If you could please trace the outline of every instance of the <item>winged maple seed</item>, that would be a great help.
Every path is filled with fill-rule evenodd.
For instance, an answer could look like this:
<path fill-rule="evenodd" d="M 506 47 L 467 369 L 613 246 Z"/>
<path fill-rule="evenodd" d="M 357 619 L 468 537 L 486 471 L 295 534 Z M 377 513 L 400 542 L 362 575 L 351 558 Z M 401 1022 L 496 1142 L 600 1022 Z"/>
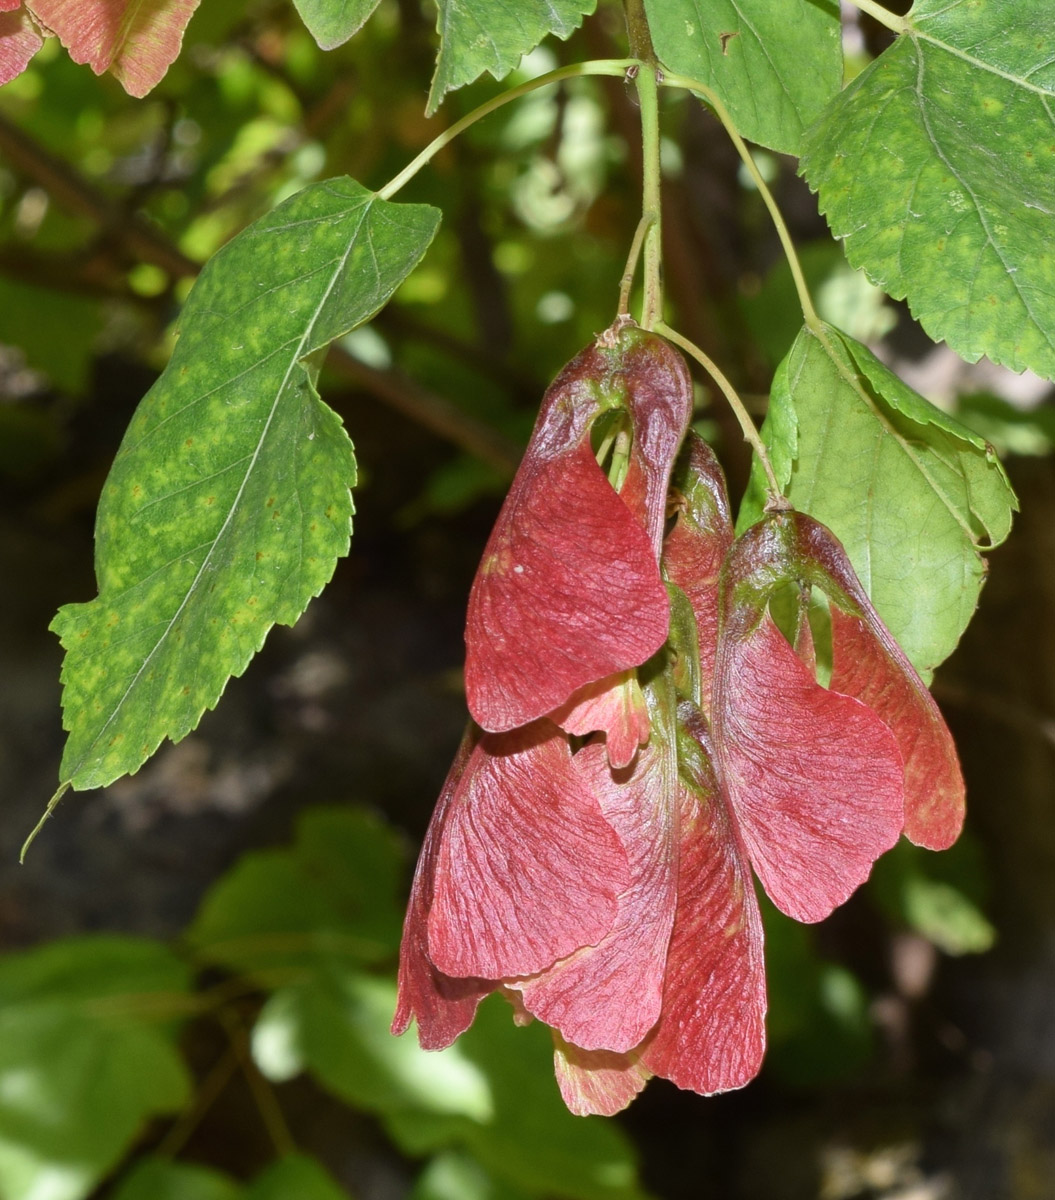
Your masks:
<path fill-rule="evenodd" d="M 629 674 L 663 646 L 669 630 L 669 601 L 659 567 L 669 478 L 692 411 L 692 384 L 684 361 L 668 344 L 630 324 L 620 322 L 571 361 L 548 390 L 525 455 L 487 545 L 470 594 L 466 631 L 466 688 L 469 711 L 483 730 L 503 732 L 560 709 L 557 718 L 569 732 L 612 729 L 613 765 L 627 766 L 647 725 L 641 697 Z M 629 460 L 621 491 L 614 490 L 594 456 L 590 432 L 600 416 L 623 409 L 633 429 Z"/>
<path fill-rule="evenodd" d="M 963 786 L 950 736 L 928 692 L 880 621 L 835 537 L 816 521 L 791 511 L 772 512 L 735 542 L 724 479 L 710 448 L 690 434 L 671 490 L 671 469 L 691 411 L 690 377 L 678 355 L 658 338 L 624 323 L 610 330 L 568 365 L 548 391 L 525 458 L 496 524 L 472 589 L 467 626 L 467 693 L 474 720 L 445 782 L 418 864 L 404 930 L 395 1033 L 416 1019 L 421 1046 L 441 1049 L 470 1025 L 481 998 L 498 990 L 511 1000 L 518 1020 L 540 1019 L 554 1030 L 556 1080 L 572 1112 L 612 1114 L 630 1102 L 653 1074 L 705 1095 L 742 1086 L 759 1071 L 764 1051 L 766 1006 L 761 918 L 751 872 L 781 910 L 800 921 L 820 921 L 867 878 L 874 860 L 904 832 L 924 846 L 948 846 L 962 822 Z M 596 460 L 590 430 L 603 413 L 623 410 L 632 440 L 618 491 Z M 831 676 L 822 686 L 806 615 L 811 588 L 825 594 L 830 615 Z M 789 642 L 772 614 L 787 591 L 800 598 Z M 663 538 L 669 499 L 675 519 Z"/>

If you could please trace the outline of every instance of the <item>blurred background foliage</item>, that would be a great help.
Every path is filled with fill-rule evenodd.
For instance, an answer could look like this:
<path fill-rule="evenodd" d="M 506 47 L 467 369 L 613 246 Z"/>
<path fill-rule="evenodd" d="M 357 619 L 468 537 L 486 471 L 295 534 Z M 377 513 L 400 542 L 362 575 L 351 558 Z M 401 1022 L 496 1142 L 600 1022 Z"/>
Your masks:
<path fill-rule="evenodd" d="M 451 95 L 432 122 L 422 116 L 435 49 L 433 9 L 414 0 L 385 0 L 362 32 L 338 52 L 320 52 L 286 0 L 203 0 L 176 65 L 145 101 L 68 60 L 53 40 L 0 95 L 0 642 L 0 771 L 6 798 L 0 848 L 0 1199 L 16 1200 L 323 1200 L 713 1197 L 726 1200 L 1050 1198 L 1055 1171 L 1055 837 L 1052 772 L 1055 743 L 1055 411 L 1047 384 L 957 360 L 845 264 L 789 160 L 760 155 L 798 242 L 821 314 L 870 344 L 916 387 L 985 435 L 1006 458 L 1024 515 L 995 563 L 979 617 L 935 686 L 961 744 L 973 810 L 967 836 L 945 856 L 898 846 L 854 900 L 817 929 L 766 912 L 771 1048 L 763 1077 L 742 1093 L 705 1100 L 655 1082 L 623 1119 L 570 1118 L 553 1085 L 545 1029 L 516 1029 L 498 998 L 454 1048 L 433 1056 L 388 1035 L 401 911 L 414 852 L 460 732 L 461 619 L 474 564 L 548 379 L 609 320 L 640 203 L 636 109 L 620 80 L 580 80 L 535 93 L 471 128 L 401 196 L 443 208 L 441 235 L 389 308 L 331 353 L 321 383 L 355 440 L 363 472 L 353 553 L 295 630 L 281 629 L 196 733 L 104 792 L 69 797 L 21 870 L 15 852 L 52 789 L 61 747 L 58 644 L 45 630 L 58 604 L 91 597 L 93 507 L 126 422 L 171 351 L 173 322 L 199 266 L 238 229 L 308 182 L 342 173 L 377 188 L 442 128 L 496 91 L 489 79 Z M 677 325 L 716 358 L 762 415 L 770 378 L 799 324 L 789 275 L 762 207 L 718 126 L 682 97 L 664 96 L 665 268 Z M 620 8 L 609 2 L 566 45 L 550 40 L 524 60 L 514 81 L 570 60 L 623 53 Z M 747 454 L 725 409 L 701 385 L 697 421 L 722 456 L 735 496 L 746 482 Z M 864 18 L 846 29 L 854 69 L 884 45 L 883 32 Z"/>

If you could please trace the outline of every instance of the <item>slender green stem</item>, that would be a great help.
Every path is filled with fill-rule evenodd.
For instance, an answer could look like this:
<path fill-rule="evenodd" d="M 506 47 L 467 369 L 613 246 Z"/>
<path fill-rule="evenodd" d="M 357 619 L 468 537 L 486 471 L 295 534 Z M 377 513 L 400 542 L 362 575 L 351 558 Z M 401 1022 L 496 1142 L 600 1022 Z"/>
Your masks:
<path fill-rule="evenodd" d="M 644 291 L 641 324 L 644 329 L 652 329 L 662 318 L 663 301 L 662 286 L 662 239 L 660 186 L 661 176 L 658 107 L 658 71 L 653 65 L 643 64 L 636 73 L 636 83 L 640 106 L 642 130 L 643 176 L 642 219 L 649 221 L 644 241 Z"/>
<path fill-rule="evenodd" d="M 19 857 L 20 864 L 24 864 L 26 856 L 30 847 L 43 826 L 53 813 L 58 804 L 70 786 L 70 782 L 64 782 L 49 801 L 43 814 L 26 839 L 22 846 Z"/>
<path fill-rule="evenodd" d="M 667 86 L 678 87 L 701 95 L 713 110 L 733 142 L 760 194 L 769 212 L 787 258 L 806 324 L 815 331 L 821 327 L 821 322 L 814 307 L 796 251 L 785 222 L 773 196 L 729 113 L 719 97 L 705 83 L 675 74 L 667 74 L 662 81 Z"/>
<path fill-rule="evenodd" d="M 871 16 L 882 25 L 898 34 L 903 34 L 908 30 L 909 24 L 904 18 L 888 10 L 874 0 L 849 0 L 855 7 Z"/>
<path fill-rule="evenodd" d="M 782 497 L 782 490 L 779 484 L 766 448 L 756 427 L 734 387 L 713 361 L 703 350 L 679 333 L 659 321 L 654 328 L 655 332 L 678 346 L 704 368 L 725 396 L 741 427 L 746 441 L 750 444 L 762 466 L 767 478 L 769 489 L 774 499 Z"/>
<path fill-rule="evenodd" d="M 629 316 L 630 293 L 632 288 L 645 237 L 652 223 L 652 217 L 643 215 L 639 222 L 632 241 L 621 283 L 617 314 L 620 318 Z"/>
<path fill-rule="evenodd" d="M 631 442 L 630 430 L 624 428 L 619 430 L 614 442 L 608 474 L 609 481 L 614 490 L 621 491 L 626 477 L 629 461 Z"/>
<path fill-rule="evenodd" d="M 389 200 L 447 145 L 477 121 L 503 106 L 539 88 L 571 78 L 589 76 L 624 76 L 629 69 L 638 65 L 637 59 L 597 60 L 567 65 L 528 81 L 489 100 L 443 131 L 404 168 L 376 193 L 382 199 Z"/>

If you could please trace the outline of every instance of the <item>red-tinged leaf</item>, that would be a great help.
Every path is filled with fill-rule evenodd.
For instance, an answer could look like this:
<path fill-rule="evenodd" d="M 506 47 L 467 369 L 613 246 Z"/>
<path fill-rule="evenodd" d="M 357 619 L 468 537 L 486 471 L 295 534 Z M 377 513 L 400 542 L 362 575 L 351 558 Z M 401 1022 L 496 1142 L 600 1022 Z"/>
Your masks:
<path fill-rule="evenodd" d="M 669 483 L 674 462 L 689 424 L 693 408 L 692 380 L 684 360 L 676 349 L 659 337 L 634 326 L 617 324 L 600 336 L 599 343 L 617 346 L 621 354 L 621 370 L 626 393 L 625 403 L 632 424 L 632 442 L 627 474 L 620 494 L 647 532 L 658 560 L 662 547 Z"/>
<path fill-rule="evenodd" d="M 495 983 L 475 978 L 452 978 L 437 970 L 428 957 L 427 920 L 433 899 L 435 870 L 439 846 L 448 811 L 476 742 L 474 731 L 470 728 L 463 739 L 450 770 L 433 814 L 416 867 L 404 928 L 399 961 L 397 1006 L 391 1030 L 396 1035 L 406 1032 L 412 1018 L 416 1019 L 420 1045 L 427 1050 L 441 1049 L 449 1045 L 472 1024 L 479 1001 L 496 987 Z"/>
<path fill-rule="evenodd" d="M 593 1115 L 611 1116 L 627 1107 L 646 1085 L 651 1075 L 634 1054 L 617 1054 L 607 1051 L 587 1051 L 567 1043 L 554 1032 L 554 1068 L 557 1081 L 564 1103 L 573 1114 L 582 1116 Z"/>
<path fill-rule="evenodd" d="M 574 766 L 566 737 L 548 721 L 506 735 L 482 735 L 470 755 L 445 813 L 433 873 L 433 896 L 428 918 L 428 957 L 439 970 L 451 976 L 496 979 L 534 974 L 583 946 L 598 943 L 611 928 L 618 911 L 618 898 L 628 885 L 628 859 L 594 794 Z"/>
<path fill-rule="evenodd" d="M 802 514 L 793 514 L 799 554 L 824 572 L 812 580 L 828 592 L 831 602 L 833 665 L 830 689 L 862 700 L 886 723 L 897 741 L 905 766 L 905 833 L 914 843 L 933 849 L 945 849 L 957 839 L 964 819 L 965 788 L 952 737 L 932 697 L 892 635 L 881 622 L 840 543 L 826 527 Z"/>
<path fill-rule="evenodd" d="M 584 430 L 582 441 L 552 457 L 525 459 L 490 538 L 470 596 L 467 624 L 466 690 L 470 713 L 483 728 L 503 732 L 557 709 L 580 687 L 645 661 L 665 642 L 669 624 L 669 604 L 649 539 L 597 465 Z"/>
<path fill-rule="evenodd" d="M 137 98 L 146 95 L 163 77 L 179 53 L 185 29 L 200 0 L 79 0 L 78 4 L 65 0 L 30 0 L 29 6 L 36 17 L 57 35 L 75 62 L 89 65 L 97 75 L 109 70 L 121 83 L 127 93 Z"/>
<path fill-rule="evenodd" d="M 619 897 L 618 913 L 610 930 L 599 942 L 587 945 L 530 980 L 518 984 L 526 1010 L 560 1032 L 564 1039 L 582 1049 L 627 1052 L 642 1040 L 660 1016 L 664 968 L 675 910 L 677 855 L 674 824 L 675 763 L 672 751 L 658 735 L 640 756 L 632 772 L 613 773 L 599 744 L 586 745 L 574 758 L 574 766 L 589 789 L 599 797 L 603 815 L 620 838 L 629 862 L 629 884 Z"/>
<path fill-rule="evenodd" d="M 746 633 L 735 630 L 738 614 L 724 624 L 716 668 L 714 700 L 714 739 L 724 784 L 753 867 L 775 905 L 794 919 L 810 922 L 823 919 L 866 879 L 876 858 L 897 840 L 904 822 L 904 768 L 896 742 L 885 724 L 863 703 L 819 686 L 767 613 Z"/>
<path fill-rule="evenodd" d="M 578 736 L 586 736 L 595 732 L 605 732 L 608 764 L 617 770 L 627 767 L 633 760 L 640 746 L 648 742 L 650 731 L 648 710 L 635 673 L 627 671 L 614 674 L 576 691 L 567 703 L 549 714 L 549 718 L 568 733 Z"/>
<path fill-rule="evenodd" d="M 20 0 L 0 0 L 0 86 L 21 74 L 43 43 L 42 37 L 26 11 L 20 7 Z"/>
<path fill-rule="evenodd" d="M 667 577 L 686 594 L 696 619 L 699 649 L 700 685 L 700 708 L 709 718 L 718 628 L 719 591 L 718 583 L 721 566 L 734 539 L 734 535 L 724 475 L 713 453 L 702 439 L 690 433 L 684 458 L 684 475 L 677 496 L 677 518 L 664 543 L 663 561 Z"/>
<path fill-rule="evenodd" d="M 680 852 L 676 917 L 668 953 L 661 1017 L 657 1027 L 640 1051 L 642 1063 L 653 1073 L 681 1087 L 707 1095 L 743 1086 L 759 1072 L 765 1048 L 766 995 L 761 920 L 746 855 L 711 767 L 704 723 L 688 704 L 678 707 L 686 729 L 698 744 L 683 746 L 678 804 Z"/>

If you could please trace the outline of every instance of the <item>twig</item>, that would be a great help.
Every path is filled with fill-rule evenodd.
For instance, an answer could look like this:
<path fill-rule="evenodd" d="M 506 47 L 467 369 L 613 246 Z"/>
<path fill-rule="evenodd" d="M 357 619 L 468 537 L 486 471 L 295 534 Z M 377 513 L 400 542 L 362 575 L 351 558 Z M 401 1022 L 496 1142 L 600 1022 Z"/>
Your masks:
<path fill-rule="evenodd" d="M 374 368 L 360 361 L 339 346 L 333 346 L 326 363 L 353 382 L 367 389 L 394 408 L 429 430 L 506 474 L 514 473 L 521 457 L 521 448 L 489 425 L 467 414 L 449 401 L 396 371 Z"/>
<path fill-rule="evenodd" d="M 297 1147 L 273 1089 L 253 1061 L 245 1030 L 233 1011 L 221 1011 L 218 1015 L 252 1095 L 262 1122 L 277 1154 L 282 1157 L 295 1153 Z"/>
<path fill-rule="evenodd" d="M 0 115 L 0 153 L 5 154 L 11 165 L 34 180 L 67 210 L 85 216 L 100 226 L 114 245 L 129 255 L 162 268 L 174 278 L 194 278 L 202 268 L 138 216 L 128 214 L 70 166 L 39 145 Z M 332 367 L 414 421 L 468 453 L 511 475 L 520 459 L 520 447 L 494 429 L 459 409 L 448 401 L 392 371 L 368 367 L 334 345 L 328 360 Z"/>
<path fill-rule="evenodd" d="M 806 324 L 816 332 L 822 325 L 814 307 L 795 247 L 782 214 L 752 155 L 728 111 L 718 95 L 703 82 L 672 73 L 666 75 L 661 81 L 664 85 L 681 88 L 699 95 L 710 106 L 730 137 L 769 212 L 789 265 Z"/>
<path fill-rule="evenodd" d="M 192 1105 L 180 1113 L 154 1151 L 155 1156 L 162 1158 L 174 1158 L 181 1150 L 229 1083 L 239 1065 L 239 1059 L 235 1048 L 229 1045 L 207 1074 L 197 1090 Z"/>
<path fill-rule="evenodd" d="M 788 507 L 786 503 L 781 504 L 782 492 L 764 443 L 736 390 L 724 374 L 703 350 L 679 333 L 660 321 L 654 327 L 656 333 L 677 345 L 702 365 L 723 393 L 739 422 L 745 438 L 751 445 L 760 462 L 767 477 L 771 502 L 777 507 Z"/>
<path fill-rule="evenodd" d="M 477 121 L 509 103 L 539 88 L 571 78 L 590 76 L 620 76 L 637 64 L 635 59 L 585 61 L 558 68 L 498 95 L 481 105 L 437 135 L 414 159 L 377 192 L 381 199 L 390 199 L 443 149 L 453 140 Z"/>
<path fill-rule="evenodd" d="M 139 216 L 125 212 L 66 163 L 49 152 L 0 115 L 0 152 L 14 168 L 31 177 L 67 210 L 86 217 L 100 226 L 106 235 L 137 259 L 156 265 L 175 277 L 194 277 L 200 267 Z"/>

